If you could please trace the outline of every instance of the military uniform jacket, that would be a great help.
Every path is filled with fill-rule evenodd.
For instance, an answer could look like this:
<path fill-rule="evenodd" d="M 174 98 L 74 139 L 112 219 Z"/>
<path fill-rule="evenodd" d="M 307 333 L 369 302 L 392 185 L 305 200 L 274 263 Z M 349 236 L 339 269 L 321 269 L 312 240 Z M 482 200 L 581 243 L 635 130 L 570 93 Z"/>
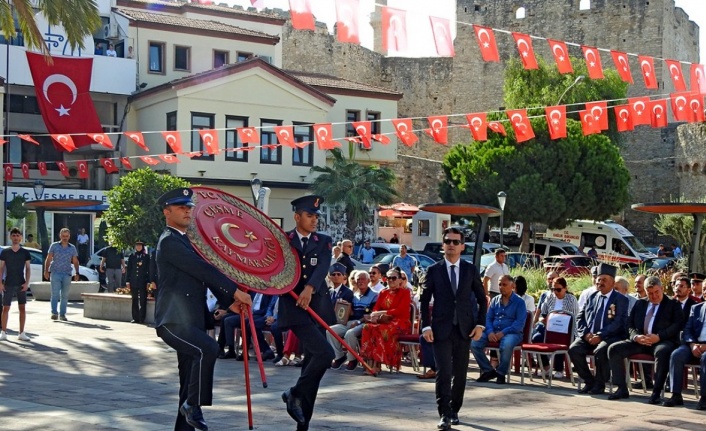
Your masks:
<path fill-rule="evenodd" d="M 326 280 L 332 257 L 332 240 L 329 236 L 317 233 L 310 234 L 306 249 L 304 250 L 295 229 L 287 233 L 293 250 L 291 251 L 298 254 L 300 260 L 301 270 L 300 278 L 293 291 L 299 295 L 308 283 L 314 287 L 310 306 L 327 324 L 332 325 L 336 320 Z M 309 323 L 312 319 L 306 310 L 296 306 L 296 302 L 292 296 L 286 294 L 281 296 L 280 301 L 278 319 L 279 327 L 284 328 Z"/>
<path fill-rule="evenodd" d="M 237 285 L 200 256 L 193 248 L 187 236 L 172 228 L 167 227 L 160 237 L 156 251 L 156 256 L 158 276 L 155 309 L 155 328 L 168 324 L 177 324 L 194 326 L 205 330 L 206 314 L 207 310 L 206 301 L 206 287 L 210 288 L 221 306 L 226 307 L 232 304 Z"/>
<path fill-rule="evenodd" d="M 142 252 L 135 252 L 129 256 L 126 272 L 126 282 L 137 285 L 146 285 L 150 280 L 150 274 L 151 260 L 149 254 Z"/>

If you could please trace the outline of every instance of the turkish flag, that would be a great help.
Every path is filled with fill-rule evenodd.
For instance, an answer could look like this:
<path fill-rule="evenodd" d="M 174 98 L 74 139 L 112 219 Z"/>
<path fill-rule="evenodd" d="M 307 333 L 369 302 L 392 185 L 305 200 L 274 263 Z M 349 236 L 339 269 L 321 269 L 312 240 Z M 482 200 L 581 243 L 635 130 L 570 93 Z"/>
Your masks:
<path fill-rule="evenodd" d="M 647 89 L 657 89 L 658 87 L 654 66 L 654 61 L 653 57 L 645 56 L 638 56 L 638 58 L 643 76 L 645 85 Z"/>
<path fill-rule="evenodd" d="M 507 133 L 502 123 L 498 121 L 493 121 L 488 123 L 488 128 L 491 130 L 504 136 L 507 136 Z"/>
<path fill-rule="evenodd" d="M 384 145 L 387 145 L 391 143 L 391 140 L 387 135 L 383 134 L 374 134 L 371 136 L 373 140 L 377 141 Z"/>
<path fill-rule="evenodd" d="M 704 94 L 691 93 L 689 99 L 690 115 L 688 121 L 691 122 L 702 123 L 705 121 L 704 104 Z"/>
<path fill-rule="evenodd" d="M 46 162 L 38 162 L 38 168 L 42 177 L 47 175 L 47 171 Z"/>
<path fill-rule="evenodd" d="M 132 170 L 133 168 L 131 163 L 128 157 L 121 157 L 120 159 L 123 167 L 128 170 Z"/>
<path fill-rule="evenodd" d="M 516 140 L 520 143 L 534 138 L 535 135 L 525 109 L 518 109 L 516 110 L 507 110 L 506 112 L 516 136 Z"/>
<path fill-rule="evenodd" d="M 445 145 L 449 144 L 448 143 L 448 120 L 447 116 L 429 116 L 428 120 L 430 127 L 429 129 L 424 129 L 424 131 L 438 143 Z"/>
<path fill-rule="evenodd" d="M 630 69 L 628 58 L 626 53 L 617 51 L 610 51 L 616 68 L 622 80 L 625 82 L 632 84 L 634 83 L 632 75 Z"/>
<path fill-rule="evenodd" d="M 691 85 L 691 90 L 698 93 L 702 94 L 706 94 L 706 75 L 704 65 L 700 64 L 691 64 L 691 77 L 690 81 Z"/>
<path fill-rule="evenodd" d="M 584 136 L 600 133 L 600 129 L 597 122 L 593 116 L 590 112 L 586 110 L 581 110 L 583 111 L 579 111 L 579 114 L 582 125 L 582 129 Z"/>
<path fill-rule="evenodd" d="M 419 140 L 416 135 L 413 131 L 412 119 L 404 118 L 406 119 L 393 119 L 391 120 L 396 131 L 398 138 L 406 145 L 410 147 Z"/>
<path fill-rule="evenodd" d="M 522 62 L 525 69 L 530 70 L 539 68 L 533 49 L 532 40 L 530 36 L 526 34 L 518 33 L 513 32 L 512 35 L 514 39 Z"/>
<path fill-rule="evenodd" d="M 455 56 L 455 52 L 451 33 L 450 22 L 448 19 L 429 16 L 432 28 L 437 54 L 443 57 L 451 57 Z"/>
<path fill-rule="evenodd" d="M 217 130 L 211 129 L 203 129 L 198 131 L 199 132 L 204 146 L 208 155 L 212 155 L 217 154 L 220 152 L 218 140 L 218 134 Z"/>
<path fill-rule="evenodd" d="M 592 79 L 604 79 L 604 75 L 602 67 L 601 59 L 599 51 L 594 47 L 582 46 L 583 53 L 586 63 L 588 69 L 589 77 Z"/>
<path fill-rule="evenodd" d="M 92 57 L 74 57 L 52 56 L 53 64 L 49 65 L 44 55 L 27 51 L 26 54 L 33 80 L 37 99 L 43 119 L 49 133 L 54 134 L 103 133 L 102 126 L 90 95 L 90 89 L 93 61 Z M 75 142 L 76 148 L 90 145 L 94 142 L 85 135 L 76 136 Z M 58 151 L 63 151 L 64 147 L 57 147 Z"/>
<path fill-rule="evenodd" d="M 668 122 L 667 119 L 667 99 L 662 99 L 660 100 L 655 100 L 651 101 L 649 106 L 651 113 L 651 127 L 656 128 L 666 127 Z"/>
<path fill-rule="evenodd" d="M 629 98 L 627 103 L 631 106 L 633 126 L 644 125 L 651 125 L 651 117 L 649 112 L 650 98 L 648 97 L 637 97 L 635 98 Z"/>
<path fill-rule="evenodd" d="M 146 146 L 143 134 L 140 132 L 130 131 L 132 132 L 124 132 L 125 137 L 126 136 L 132 140 L 140 147 L 145 151 L 149 151 L 149 148 Z"/>
<path fill-rule="evenodd" d="M 481 52 L 483 60 L 487 62 L 499 62 L 500 60 L 499 54 L 493 30 L 491 28 L 475 25 L 473 26 Z"/>
<path fill-rule="evenodd" d="M 487 140 L 487 115 L 484 111 L 483 113 L 479 113 L 467 114 L 466 117 L 468 121 L 468 126 L 470 130 L 474 140 L 480 142 Z"/>
<path fill-rule="evenodd" d="M 336 141 L 332 140 L 332 126 L 329 122 L 325 124 L 315 124 L 313 127 L 316 140 L 319 149 L 323 150 L 327 150 L 335 148 L 341 145 Z"/>
<path fill-rule="evenodd" d="M 686 91 L 686 83 L 682 71 L 681 63 L 679 61 L 669 60 L 664 60 L 667 65 L 669 73 L 671 77 L 674 87 L 675 91 L 679 92 Z"/>
<path fill-rule="evenodd" d="M 294 140 L 293 126 L 275 126 L 274 131 L 277 137 L 279 145 L 296 148 L 296 144 Z"/>
<path fill-rule="evenodd" d="M 163 131 L 161 132 L 167 143 L 174 153 L 182 153 L 182 144 L 180 134 L 178 131 Z"/>
<path fill-rule="evenodd" d="M 66 177 L 70 176 L 69 175 L 69 171 L 67 166 L 65 162 L 63 161 L 58 161 L 56 162 L 55 162 L 59 168 L 60 172 Z"/>
<path fill-rule="evenodd" d="M 203 155 L 203 152 L 199 151 L 191 151 L 193 152 L 188 152 L 184 153 L 188 158 L 199 157 Z M 241 150 L 248 151 L 253 149 L 252 147 L 248 148 L 249 147 L 243 147 L 245 148 L 240 148 L 236 149 L 236 151 Z"/>
<path fill-rule="evenodd" d="M 62 134 L 51 134 L 51 136 L 55 142 L 59 144 L 64 150 L 70 152 L 76 150 L 76 145 L 75 147 L 74 141 L 70 135 Z"/>
<path fill-rule="evenodd" d="M 360 44 L 360 32 L 359 25 L 360 9 L 359 0 L 336 0 L 336 9 L 337 25 L 336 29 L 338 42 Z"/>
<path fill-rule="evenodd" d="M 105 170 L 107 174 L 110 174 L 118 172 L 119 170 L 112 159 L 105 158 L 101 158 L 100 161 L 101 164 Z"/>
<path fill-rule="evenodd" d="M 607 101 L 600 101 L 598 102 L 590 102 L 585 104 L 585 109 L 590 112 L 593 116 L 600 130 L 609 130 L 608 114 Z"/>
<path fill-rule="evenodd" d="M 293 27 L 298 30 L 315 30 L 315 23 L 311 7 L 309 0 L 289 0 L 290 11 L 292 24 Z"/>
<path fill-rule="evenodd" d="M 179 159 L 173 154 L 161 154 L 157 156 L 166 163 L 171 164 L 180 163 Z"/>
<path fill-rule="evenodd" d="M 684 122 L 688 121 L 691 116 L 691 110 L 688 105 L 691 94 L 689 93 L 671 93 L 670 96 L 672 110 L 675 120 L 678 121 Z"/>
<path fill-rule="evenodd" d="M 25 141 L 33 144 L 38 146 L 40 145 L 39 142 L 38 142 L 29 135 L 23 134 L 17 134 L 17 137 Z"/>
<path fill-rule="evenodd" d="M 567 46 L 565 42 L 549 39 L 547 39 L 554 58 L 558 68 L 559 74 L 573 73 L 573 69 L 568 52 Z"/>
<path fill-rule="evenodd" d="M 371 133 L 372 125 L 370 121 L 364 121 L 362 122 L 352 122 L 352 125 L 360 138 L 360 142 L 363 144 L 366 149 L 371 149 Z"/>
<path fill-rule="evenodd" d="M 29 179 L 29 163 L 21 163 L 21 169 L 23 176 L 24 179 Z"/>
<path fill-rule="evenodd" d="M 260 143 L 260 139 L 258 131 L 255 127 L 247 127 L 245 128 L 241 128 L 237 129 L 238 135 L 240 139 L 243 144 L 250 144 L 248 143 L 258 144 Z"/>
<path fill-rule="evenodd" d="M 567 137 L 566 117 L 566 105 L 556 106 L 546 107 L 545 111 L 550 137 L 553 140 Z"/>
<path fill-rule="evenodd" d="M 0 138 L 0 146 L 1 146 L 9 141 L 6 141 L 8 140 L 3 139 Z"/>
<path fill-rule="evenodd" d="M 614 110 L 616 119 L 616 126 L 618 131 L 621 132 L 630 131 L 634 130 L 632 119 L 632 111 L 630 105 L 618 105 L 614 106 Z"/>
<path fill-rule="evenodd" d="M 386 53 L 392 51 L 402 53 L 406 51 L 408 46 L 406 16 L 406 11 L 383 6 L 382 11 L 382 43 L 383 49 Z"/>
<path fill-rule="evenodd" d="M 5 181 L 12 181 L 13 179 L 13 165 L 11 164 L 4 164 L 4 177 Z"/>
<path fill-rule="evenodd" d="M 86 135 L 89 137 L 97 143 L 107 148 L 112 149 L 114 148 L 110 138 L 108 134 L 104 133 L 90 133 Z"/>
<path fill-rule="evenodd" d="M 77 164 L 79 178 L 84 179 L 88 179 L 89 177 L 89 173 L 87 161 L 78 161 Z"/>
<path fill-rule="evenodd" d="M 150 156 L 139 156 L 140 159 L 147 164 L 153 166 L 158 164 L 160 162 Z"/>

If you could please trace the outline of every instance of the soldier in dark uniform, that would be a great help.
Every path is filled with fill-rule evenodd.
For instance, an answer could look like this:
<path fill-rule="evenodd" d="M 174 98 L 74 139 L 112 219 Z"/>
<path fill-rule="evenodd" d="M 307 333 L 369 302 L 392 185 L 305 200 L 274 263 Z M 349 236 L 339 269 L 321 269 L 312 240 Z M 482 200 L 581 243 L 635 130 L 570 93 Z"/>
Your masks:
<path fill-rule="evenodd" d="M 139 240 L 135 242 L 135 252 L 128 257 L 126 276 L 126 285 L 130 290 L 132 301 L 132 323 L 144 323 L 146 316 L 147 294 L 147 285 L 150 281 L 150 276 L 149 272 L 150 266 L 150 255 L 146 253 L 143 242 Z"/>
<path fill-rule="evenodd" d="M 213 372 L 219 348 L 217 342 L 206 333 L 205 326 L 207 309 L 206 304 L 206 287 L 210 288 L 221 304 L 231 304 L 235 298 L 236 306 L 243 304 L 251 305 L 251 297 L 228 278 L 197 254 L 186 234 L 186 230 L 191 221 L 191 212 L 194 205 L 191 199 L 193 191 L 187 188 L 181 188 L 166 193 L 157 200 L 163 211 L 167 225 L 158 242 L 156 254 L 159 293 L 155 305 L 155 326 L 158 336 L 177 352 L 180 383 L 179 400 L 179 411 L 174 430 L 208 430 L 200 406 L 210 406 L 212 401 Z"/>
<path fill-rule="evenodd" d="M 334 351 L 324 335 L 324 329 L 315 323 L 306 310 L 310 307 L 329 325 L 336 322 L 328 287 L 325 280 L 332 259 L 332 240 L 329 236 L 316 233 L 320 207 L 324 200 L 321 196 L 310 195 L 292 201 L 296 226 L 288 235 L 293 251 L 299 254 L 301 265 L 301 277 L 293 291 L 300 296 L 296 302 L 291 295 L 282 295 L 280 299 L 278 321 L 280 328 L 292 330 L 299 340 L 305 358 L 300 376 L 295 386 L 284 392 L 282 397 L 287 406 L 287 412 L 297 423 L 297 430 L 307 430 L 312 416 L 320 381 L 334 358 Z"/>

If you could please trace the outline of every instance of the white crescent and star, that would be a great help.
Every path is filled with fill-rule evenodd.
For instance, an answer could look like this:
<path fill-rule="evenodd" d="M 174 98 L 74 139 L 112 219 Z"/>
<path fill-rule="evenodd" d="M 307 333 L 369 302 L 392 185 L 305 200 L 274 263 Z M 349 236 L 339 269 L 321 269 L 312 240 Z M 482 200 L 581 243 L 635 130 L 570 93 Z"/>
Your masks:
<path fill-rule="evenodd" d="M 562 117 L 562 115 L 561 111 L 557 109 L 550 110 L 549 117 L 553 124 L 558 126 L 559 122 L 559 121 Z"/>
<path fill-rule="evenodd" d="M 398 123 L 396 126 L 397 129 L 399 133 L 404 135 L 405 134 L 407 133 L 408 128 L 406 123 Z"/>
<path fill-rule="evenodd" d="M 595 107 L 591 108 L 591 114 L 597 119 L 598 119 L 602 116 L 603 112 L 603 108 L 598 106 L 593 106 Z M 598 114 L 596 114 L 596 111 L 598 111 Z"/>
<path fill-rule="evenodd" d="M 325 127 L 321 126 L 317 128 L 317 136 L 322 140 L 326 140 L 328 137 L 328 131 Z"/>
<path fill-rule="evenodd" d="M 481 118 L 477 117 L 473 117 L 470 122 L 470 125 L 473 126 L 476 131 L 478 131 L 483 124 L 483 122 Z M 477 124 L 476 126 L 476 122 L 477 120 Z"/>
<path fill-rule="evenodd" d="M 618 116 L 623 119 L 624 122 L 627 122 L 629 118 L 630 114 L 630 113 L 628 109 L 623 108 L 618 111 Z M 622 115 L 625 114 L 625 116 Z"/>
<path fill-rule="evenodd" d="M 72 95 L 72 100 L 70 106 L 74 104 L 76 100 L 77 96 L 77 88 L 74 82 L 70 78 L 65 75 L 61 74 L 52 74 L 44 80 L 43 89 L 43 93 L 45 98 L 50 104 L 52 103 L 48 93 L 49 88 L 54 84 L 62 84 L 66 86 L 71 91 Z M 59 116 L 70 116 L 69 112 L 71 108 L 65 108 L 62 103 L 59 108 L 54 108 L 59 114 Z"/>
<path fill-rule="evenodd" d="M 552 50 L 556 56 L 558 56 L 559 61 L 564 62 L 566 53 L 561 45 L 557 43 L 553 43 Z M 561 52 L 557 52 L 557 48 L 559 51 Z"/>
<path fill-rule="evenodd" d="M 676 81 L 680 80 L 681 72 L 676 64 L 671 64 L 669 67 L 669 69 L 673 79 Z"/>
<path fill-rule="evenodd" d="M 679 108 L 677 109 L 681 111 L 683 110 L 687 103 L 687 101 L 685 97 L 683 96 L 678 96 L 675 100 L 675 105 Z M 683 104 L 680 105 L 679 100 L 683 101 Z"/>
<path fill-rule="evenodd" d="M 626 73 L 628 70 L 628 64 L 627 60 L 625 56 L 621 54 L 621 55 L 618 56 L 618 59 L 619 63 L 623 65 L 623 69 Z"/>
<path fill-rule="evenodd" d="M 649 77 L 652 70 L 652 66 L 649 61 L 645 60 L 642 60 L 640 64 L 643 71 L 646 77 Z M 645 66 L 647 66 L 647 70 L 645 70 Z"/>
<path fill-rule="evenodd" d="M 661 105 L 657 104 L 653 106 L 652 110 L 655 115 L 657 119 L 661 118 L 662 114 L 664 113 L 664 109 Z"/>
<path fill-rule="evenodd" d="M 490 35 L 487 29 L 483 28 L 478 31 L 478 37 L 481 42 L 483 42 L 483 47 L 485 48 L 489 48 L 490 46 Z M 486 39 L 484 42 L 482 36 L 484 33 L 486 37 Z"/>
<path fill-rule="evenodd" d="M 597 58 L 595 53 L 594 50 L 590 48 L 586 50 L 585 55 L 586 60 L 587 60 L 592 68 L 596 66 L 596 64 Z M 592 61 L 590 58 L 588 58 L 592 56 L 593 57 Z"/>
<path fill-rule="evenodd" d="M 518 48 L 521 52 L 523 56 L 528 56 L 530 48 L 528 43 L 525 39 L 521 38 L 517 40 L 517 46 Z M 524 51 L 522 47 L 522 46 L 524 45 Z"/>
<path fill-rule="evenodd" d="M 355 127 L 356 133 L 357 131 L 360 136 L 367 136 L 367 128 L 364 126 L 362 125 L 358 125 L 360 126 Z"/>
<path fill-rule="evenodd" d="M 431 124 L 432 129 L 436 132 L 440 131 L 443 127 L 443 123 L 441 120 L 437 119 L 436 119 L 432 121 Z"/>
<path fill-rule="evenodd" d="M 641 101 L 638 101 L 633 104 L 633 109 L 635 113 L 639 116 L 641 116 L 645 108 L 645 103 Z M 638 108 L 639 105 L 642 108 Z"/>
<path fill-rule="evenodd" d="M 690 103 L 690 105 L 694 112 L 698 112 L 701 108 L 701 104 L 699 100 L 695 99 L 692 99 Z"/>

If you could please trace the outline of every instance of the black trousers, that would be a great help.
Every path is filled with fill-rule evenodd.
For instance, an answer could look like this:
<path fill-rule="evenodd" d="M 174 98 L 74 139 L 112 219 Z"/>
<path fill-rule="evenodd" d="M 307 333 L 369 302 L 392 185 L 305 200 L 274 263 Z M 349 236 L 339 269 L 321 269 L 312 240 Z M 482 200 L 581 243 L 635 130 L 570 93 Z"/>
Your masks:
<path fill-rule="evenodd" d="M 174 325 L 170 324 L 157 327 L 157 335 L 164 340 L 166 344 L 176 350 L 177 354 L 180 386 L 179 395 L 179 407 L 186 401 L 191 405 L 208 406 L 212 405 L 212 393 L 214 368 L 218 353 L 218 344 L 201 328 L 184 325 Z M 178 413 L 174 430 L 194 430 L 186 422 L 182 415 Z"/>
<path fill-rule="evenodd" d="M 438 412 L 440 416 L 448 416 L 453 412 L 458 412 L 462 406 L 466 383 L 469 358 L 470 340 L 462 335 L 458 326 L 454 326 L 448 338 L 441 340 L 435 339 L 432 344 L 436 369 L 436 395 Z"/>
<path fill-rule="evenodd" d="M 289 327 L 299 339 L 300 348 L 305 356 L 300 376 L 296 384 L 291 389 L 291 394 L 302 399 L 302 409 L 308 426 L 312 416 L 320 382 L 334 358 L 334 350 L 328 342 L 324 333 L 324 329 L 317 325 L 312 321 L 308 323 Z"/>
<path fill-rule="evenodd" d="M 569 355 L 573 365 L 577 373 L 587 386 L 598 386 L 604 388 L 610 377 L 610 368 L 608 360 L 608 352 L 610 345 L 604 341 L 602 341 L 594 347 L 582 339 L 576 339 L 569 348 Z M 586 356 L 593 354 L 595 359 L 595 367 L 596 373 L 594 377 L 591 372 L 587 363 Z"/>
<path fill-rule="evenodd" d="M 655 375 L 653 392 L 659 394 L 664 387 L 669 370 L 670 357 L 672 352 L 676 349 L 677 345 L 670 341 L 663 341 L 651 346 L 644 346 L 632 341 L 626 340 L 611 345 L 608 352 L 613 381 L 618 387 L 627 390 L 626 377 L 626 372 L 624 364 L 624 360 L 629 356 L 636 354 L 649 354 L 655 356 Z"/>
<path fill-rule="evenodd" d="M 146 318 L 147 300 L 147 281 L 138 281 L 130 284 L 130 289 L 132 300 L 132 320 L 143 324 Z"/>

